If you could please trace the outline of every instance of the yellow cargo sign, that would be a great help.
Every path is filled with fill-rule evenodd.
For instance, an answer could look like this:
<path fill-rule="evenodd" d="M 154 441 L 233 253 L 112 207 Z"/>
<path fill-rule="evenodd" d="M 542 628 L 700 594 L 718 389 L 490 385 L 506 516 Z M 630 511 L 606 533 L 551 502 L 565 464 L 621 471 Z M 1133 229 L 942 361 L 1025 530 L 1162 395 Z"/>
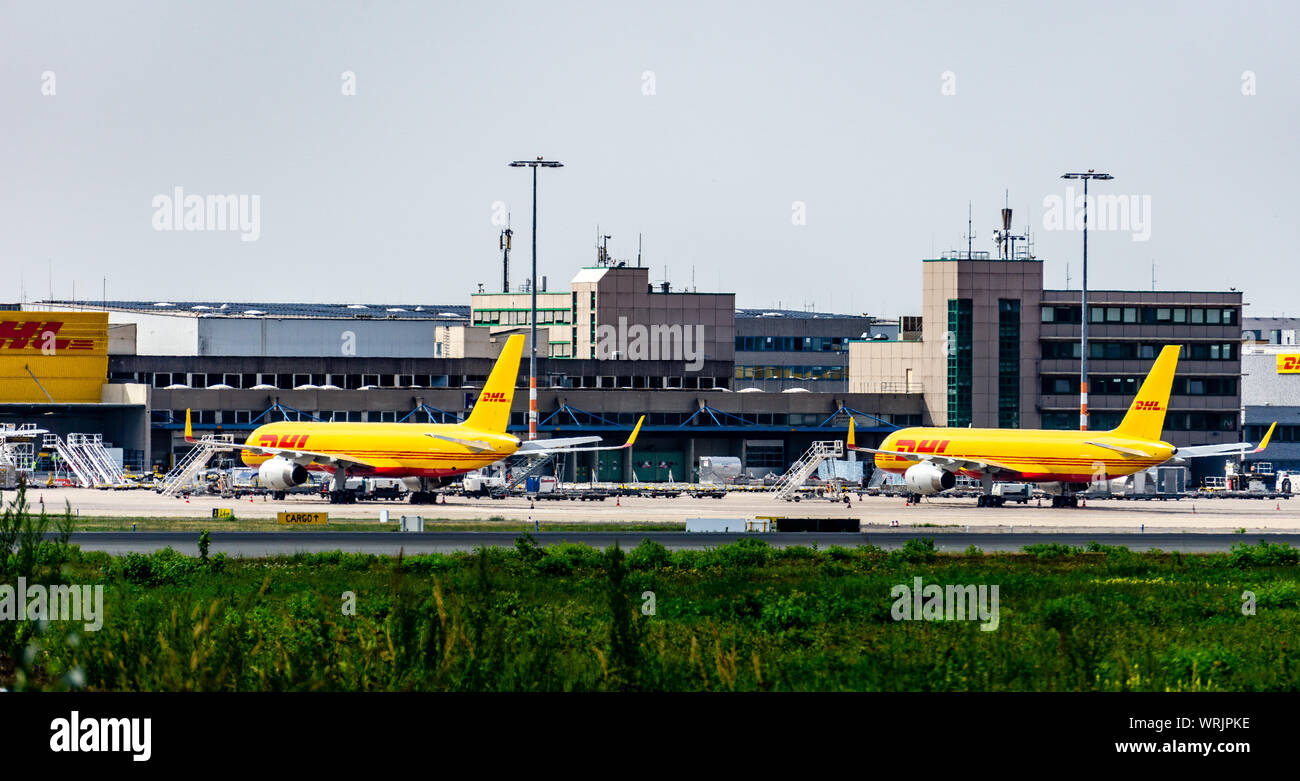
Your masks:
<path fill-rule="evenodd" d="M 1300 354 L 1278 354 L 1276 357 L 1276 363 L 1277 373 L 1282 374 L 1300 374 Z"/>
<path fill-rule="evenodd" d="M 0 403 L 100 403 L 101 389 L 107 380 L 108 316 L 106 312 L 60 312 L 0 311 Z"/>
<path fill-rule="evenodd" d="M 212 519 L 230 520 L 234 520 L 235 516 L 233 509 L 229 508 L 212 508 Z"/>
<path fill-rule="evenodd" d="M 282 524 L 299 525 L 322 525 L 327 523 L 327 513 L 323 512 L 286 512 L 282 511 L 277 513 L 277 521 Z"/>

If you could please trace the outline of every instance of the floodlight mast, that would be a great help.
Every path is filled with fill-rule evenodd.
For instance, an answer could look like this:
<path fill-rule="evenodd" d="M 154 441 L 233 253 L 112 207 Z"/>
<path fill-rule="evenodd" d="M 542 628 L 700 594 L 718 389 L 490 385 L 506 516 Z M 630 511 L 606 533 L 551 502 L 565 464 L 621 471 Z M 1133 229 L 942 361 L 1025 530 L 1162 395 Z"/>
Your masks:
<path fill-rule="evenodd" d="M 1113 176 L 1107 173 L 1098 173 L 1092 168 L 1085 173 L 1067 173 L 1061 176 L 1062 179 L 1081 179 L 1084 183 L 1083 236 L 1083 276 L 1081 300 L 1081 359 L 1080 382 L 1080 430 L 1087 431 L 1089 426 L 1088 415 L 1088 330 L 1089 314 L 1088 309 L 1087 238 L 1088 184 L 1090 179 L 1105 180 L 1113 180 Z"/>
<path fill-rule="evenodd" d="M 532 274 L 529 286 L 531 293 L 530 322 L 530 351 L 529 374 L 530 379 L 528 423 L 529 429 L 528 440 L 536 440 L 538 419 L 536 363 L 537 353 L 537 183 L 537 171 L 539 167 L 555 168 L 564 167 L 559 161 L 548 161 L 539 156 L 536 160 L 510 162 L 508 166 L 517 168 L 528 167 L 532 168 L 533 201 L 532 206 L 532 257 L 531 262 Z"/>

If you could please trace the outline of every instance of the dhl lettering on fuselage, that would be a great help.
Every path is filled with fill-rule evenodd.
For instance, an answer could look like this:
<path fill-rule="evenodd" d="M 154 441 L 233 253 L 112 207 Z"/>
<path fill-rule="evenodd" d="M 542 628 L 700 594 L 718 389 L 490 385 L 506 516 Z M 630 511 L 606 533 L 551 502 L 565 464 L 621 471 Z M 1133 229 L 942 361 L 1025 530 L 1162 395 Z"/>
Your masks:
<path fill-rule="evenodd" d="M 1104 432 L 1055 431 L 1002 429 L 933 429 L 913 428 L 891 433 L 878 448 L 883 450 L 996 463 L 1006 467 L 1000 479 L 1022 479 L 1041 482 L 1086 482 L 1098 479 L 1102 475 L 1112 478 L 1131 474 L 1164 462 L 1172 456 L 1173 447 L 1167 443 L 1120 437 Z M 892 454 L 875 454 L 875 465 L 884 471 L 900 474 L 924 459 Z M 1147 457 L 1128 455 L 1087 443 L 1090 439 L 1151 454 Z M 962 474 L 978 479 L 979 472 L 972 470 L 960 470 Z"/>

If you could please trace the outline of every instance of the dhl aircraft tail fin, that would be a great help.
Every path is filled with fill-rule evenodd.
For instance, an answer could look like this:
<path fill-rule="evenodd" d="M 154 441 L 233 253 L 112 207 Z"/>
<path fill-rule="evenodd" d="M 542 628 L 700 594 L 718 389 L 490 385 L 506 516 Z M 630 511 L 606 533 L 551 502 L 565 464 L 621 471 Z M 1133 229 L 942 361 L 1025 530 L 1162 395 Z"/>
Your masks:
<path fill-rule="evenodd" d="M 524 335 L 518 334 L 509 337 L 472 410 L 465 423 L 466 427 L 483 432 L 504 433 L 509 422 L 510 412 L 524 344 Z"/>
<path fill-rule="evenodd" d="M 1139 389 L 1136 397 L 1118 427 L 1110 433 L 1154 441 L 1162 440 L 1163 425 L 1169 402 L 1180 349 L 1176 344 L 1164 347 Z"/>

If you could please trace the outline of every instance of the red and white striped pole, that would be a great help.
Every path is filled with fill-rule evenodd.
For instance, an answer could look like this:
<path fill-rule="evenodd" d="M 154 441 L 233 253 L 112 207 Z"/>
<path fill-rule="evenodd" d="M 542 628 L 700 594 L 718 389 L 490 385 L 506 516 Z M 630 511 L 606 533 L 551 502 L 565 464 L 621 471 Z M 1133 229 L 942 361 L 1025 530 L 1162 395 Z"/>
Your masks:
<path fill-rule="evenodd" d="M 537 439 L 538 409 L 536 375 L 530 377 L 529 406 L 528 420 L 529 422 L 529 434 L 528 439 L 531 441 Z"/>

